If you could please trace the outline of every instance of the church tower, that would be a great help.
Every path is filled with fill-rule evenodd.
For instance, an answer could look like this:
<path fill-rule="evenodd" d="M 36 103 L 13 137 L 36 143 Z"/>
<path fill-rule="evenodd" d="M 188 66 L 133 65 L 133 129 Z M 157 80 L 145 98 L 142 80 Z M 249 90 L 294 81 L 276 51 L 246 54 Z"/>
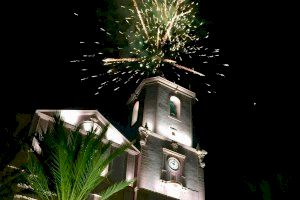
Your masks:
<path fill-rule="evenodd" d="M 130 124 L 133 130 L 139 133 L 140 139 L 140 154 L 137 166 L 137 185 L 135 195 L 135 199 L 170 199 L 193 200 L 204 200 L 204 176 L 203 169 L 205 165 L 202 161 L 207 152 L 198 148 L 193 148 L 192 111 L 192 105 L 196 98 L 195 93 L 161 77 L 153 77 L 144 80 L 138 87 L 135 92 L 130 98 L 128 102 L 132 109 Z"/>

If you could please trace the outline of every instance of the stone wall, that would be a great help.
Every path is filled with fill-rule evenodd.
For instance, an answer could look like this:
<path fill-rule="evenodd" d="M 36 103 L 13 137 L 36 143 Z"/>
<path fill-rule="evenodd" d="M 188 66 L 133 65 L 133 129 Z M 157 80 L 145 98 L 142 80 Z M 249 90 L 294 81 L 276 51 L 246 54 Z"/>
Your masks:
<path fill-rule="evenodd" d="M 196 153 L 184 147 L 179 144 L 177 149 L 174 149 L 172 145 L 172 141 L 165 140 L 160 138 L 149 135 L 147 139 L 146 144 L 142 146 L 141 151 L 141 157 L 139 169 L 138 180 L 138 187 L 151 191 L 155 193 L 159 193 L 164 194 L 171 197 L 184 200 L 204 200 L 204 184 L 203 169 L 199 165 L 199 161 Z M 161 180 L 161 176 L 163 167 L 164 160 L 164 156 L 163 148 L 169 149 L 169 150 L 179 154 L 185 156 L 184 162 L 180 164 L 182 164 L 183 170 L 183 174 L 182 174 L 185 178 L 185 182 L 182 186 L 178 184 L 175 184 Z"/>

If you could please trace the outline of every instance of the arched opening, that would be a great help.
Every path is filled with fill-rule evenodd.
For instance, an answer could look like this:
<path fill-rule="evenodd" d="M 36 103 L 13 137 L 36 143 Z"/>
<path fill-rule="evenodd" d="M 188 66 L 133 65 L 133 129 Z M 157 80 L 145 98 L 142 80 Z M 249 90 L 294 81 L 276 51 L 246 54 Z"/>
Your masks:
<path fill-rule="evenodd" d="M 137 122 L 138 118 L 139 105 L 139 101 L 136 101 L 133 107 L 132 115 L 131 126 L 132 126 Z"/>
<path fill-rule="evenodd" d="M 180 105 L 181 103 L 178 97 L 174 96 L 171 96 L 170 99 L 169 103 L 170 109 L 170 116 L 177 118 L 181 117 L 180 116 L 180 111 L 181 105 Z"/>

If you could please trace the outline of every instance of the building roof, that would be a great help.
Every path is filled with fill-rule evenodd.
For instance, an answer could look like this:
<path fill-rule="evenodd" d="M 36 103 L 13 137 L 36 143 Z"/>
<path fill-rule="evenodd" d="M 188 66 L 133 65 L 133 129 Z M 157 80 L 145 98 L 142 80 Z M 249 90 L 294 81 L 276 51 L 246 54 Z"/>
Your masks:
<path fill-rule="evenodd" d="M 66 126 L 73 127 L 86 122 L 92 122 L 99 125 L 102 128 L 106 126 L 108 126 L 108 128 L 106 132 L 106 139 L 107 139 L 111 141 L 117 145 L 120 145 L 124 143 L 129 143 L 128 139 L 116 128 L 97 110 L 36 110 L 36 113 L 39 117 L 48 121 L 52 121 L 55 119 L 53 118 L 55 114 L 59 114 L 66 123 Z M 133 145 L 132 144 L 131 150 L 132 150 L 134 154 L 138 154 L 139 150 Z"/>

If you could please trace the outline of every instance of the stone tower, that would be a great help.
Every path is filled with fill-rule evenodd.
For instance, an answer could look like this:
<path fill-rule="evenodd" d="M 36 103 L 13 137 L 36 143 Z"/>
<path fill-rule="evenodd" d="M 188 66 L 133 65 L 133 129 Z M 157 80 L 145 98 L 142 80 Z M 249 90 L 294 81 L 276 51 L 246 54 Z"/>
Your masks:
<path fill-rule="evenodd" d="M 192 133 L 192 105 L 195 98 L 195 93 L 161 77 L 152 77 L 144 80 L 138 87 L 135 92 L 130 98 L 128 102 L 132 109 L 130 124 L 133 130 L 137 131 L 140 136 L 140 154 L 137 169 L 137 183 L 135 195 L 135 199 L 163 199 L 204 200 L 204 175 L 203 170 L 204 164 L 202 161 L 207 152 L 203 150 L 193 148 Z"/>

